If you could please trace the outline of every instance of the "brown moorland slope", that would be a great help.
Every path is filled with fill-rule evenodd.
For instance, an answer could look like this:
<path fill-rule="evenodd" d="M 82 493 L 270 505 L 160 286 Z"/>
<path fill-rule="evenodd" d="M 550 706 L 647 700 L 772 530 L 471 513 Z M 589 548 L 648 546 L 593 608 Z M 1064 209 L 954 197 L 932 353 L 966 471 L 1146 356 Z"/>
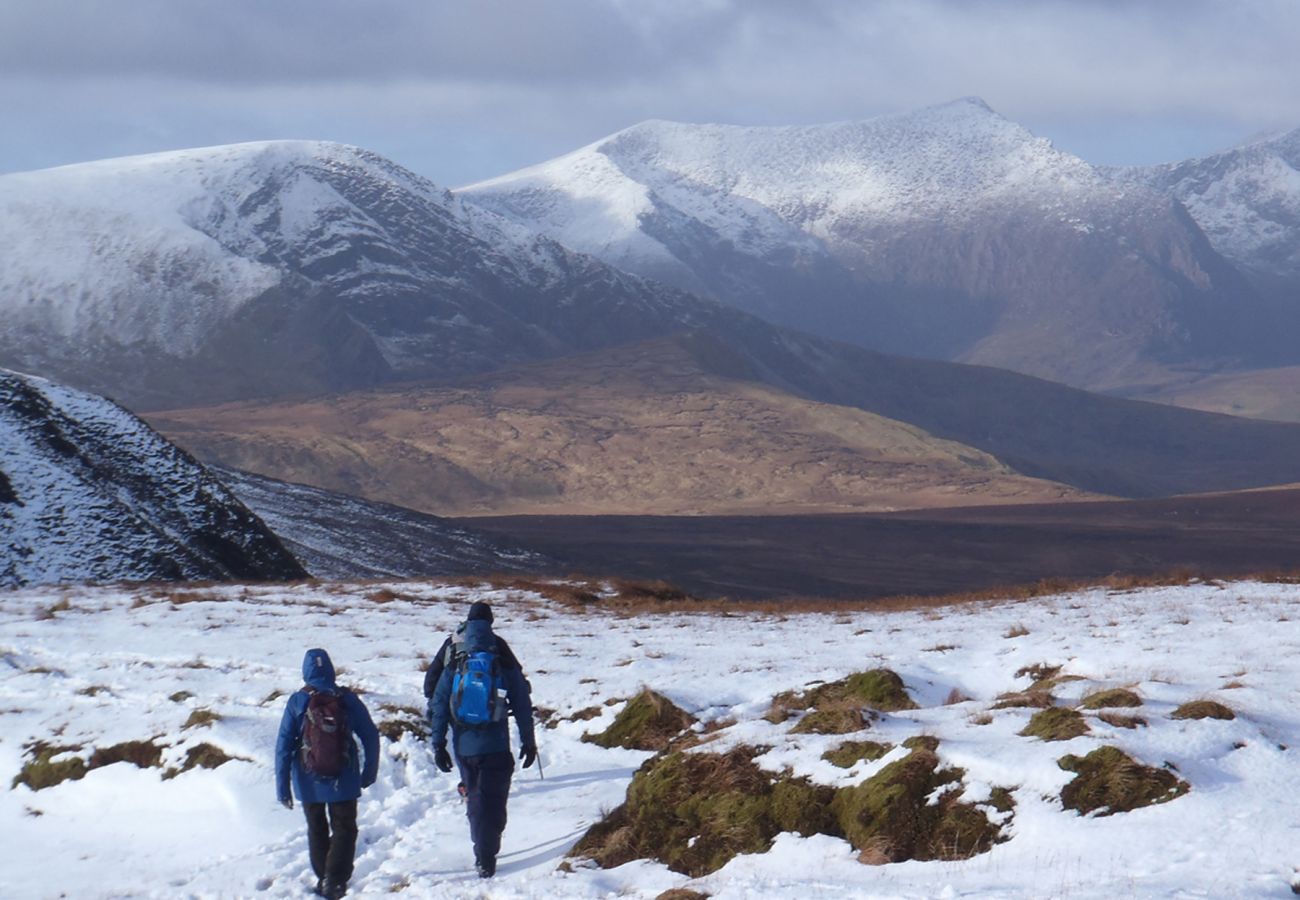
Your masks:
<path fill-rule="evenodd" d="M 309 484 L 442 515 L 563 514 L 713 515 L 865 511 L 958 505 L 1064 501 L 1088 496 L 1075 488 L 1017 474 L 990 454 L 857 408 L 815 402 L 767 385 L 707 371 L 686 342 L 662 340 L 474 377 L 453 386 L 408 385 L 299 401 L 250 402 L 153 414 L 150 422 L 202 458 L 279 479 Z"/>

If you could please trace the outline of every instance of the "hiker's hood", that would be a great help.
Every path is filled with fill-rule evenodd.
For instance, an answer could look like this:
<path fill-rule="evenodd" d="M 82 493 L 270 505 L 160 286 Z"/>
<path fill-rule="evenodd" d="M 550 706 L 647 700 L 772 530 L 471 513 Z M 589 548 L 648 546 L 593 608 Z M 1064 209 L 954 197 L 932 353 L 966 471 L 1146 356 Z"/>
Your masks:
<path fill-rule="evenodd" d="M 463 642 L 466 652 L 474 652 L 495 650 L 495 639 L 490 622 L 482 619 L 474 619 L 466 622 L 463 627 Z"/>
<path fill-rule="evenodd" d="M 302 667 L 303 680 L 306 685 L 318 690 L 335 690 L 335 670 L 329 655 L 324 649 L 309 649 L 304 656 Z"/>

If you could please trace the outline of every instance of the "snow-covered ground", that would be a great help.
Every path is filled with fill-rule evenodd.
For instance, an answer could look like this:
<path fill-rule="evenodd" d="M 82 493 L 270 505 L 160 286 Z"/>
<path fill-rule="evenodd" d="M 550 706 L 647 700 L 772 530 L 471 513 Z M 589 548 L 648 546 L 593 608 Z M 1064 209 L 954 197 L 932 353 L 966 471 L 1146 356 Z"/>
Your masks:
<path fill-rule="evenodd" d="M 600 717 L 538 729 L 546 779 L 536 769 L 517 772 L 498 877 L 487 883 L 474 877 L 467 830 L 454 779 L 436 772 L 426 746 L 409 735 L 384 745 L 379 781 L 362 799 L 354 895 L 426 897 L 652 897 L 669 887 L 689 886 L 717 897 L 1284 897 L 1300 849 L 1300 585 L 1229 583 L 1110 592 L 1101 589 L 1024 601 L 893 612 L 620 615 L 593 610 L 576 612 L 526 592 L 402 581 L 397 584 L 33 589 L 0 595 L 0 881 L 4 897 L 276 897 L 305 895 L 309 885 L 303 818 L 276 805 L 270 757 L 285 693 L 296 688 L 303 650 L 324 646 L 380 722 L 394 718 L 384 705 L 420 707 L 422 665 L 473 599 L 487 600 L 530 676 L 536 702 L 562 716 L 601 705 Z M 871 775 L 885 760 L 844 774 L 819 758 L 843 736 L 797 735 L 762 718 L 774 694 L 883 665 L 899 672 L 920 709 L 886 715 L 862 736 L 894 743 L 921 732 L 939 738 L 942 761 L 964 768 L 968 800 L 995 785 L 1013 786 L 1016 806 L 1008 841 L 969 861 L 863 865 L 842 839 L 782 835 L 768 854 L 738 857 L 712 875 L 692 880 L 649 861 L 610 870 L 556 868 L 586 827 L 620 802 L 634 770 L 649 754 L 581 743 L 582 732 L 602 730 L 620 709 L 604 703 L 652 686 L 703 720 L 735 720 L 706 751 L 741 742 L 771 746 L 758 763 L 836 785 Z M 1058 702 L 1073 705 L 1098 686 L 1128 686 L 1142 696 L 1147 728 L 1117 729 L 1086 713 L 1092 734 L 1052 744 L 1018 735 L 1031 709 L 990 710 L 997 695 L 1029 685 L 1016 671 L 1036 663 L 1058 664 L 1081 679 L 1057 687 Z M 1055 760 L 1113 743 L 1147 765 L 1173 764 L 1192 791 L 1168 803 L 1105 818 L 1065 811 L 1056 795 L 1071 776 Z M 178 766 L 192 747 L 206 742 L 245 759 L 164 779 L 161 770 L 117 763 L 41 791 L 10 785 L 32 740 L 84 749 L 149 738 L 164 746 L 162 766 Z M 1199 698 L 1218 698 L 1238 713 L 1234 721 L 1169 719 L 1176 705 Z M 218 714 L 216 721 L 182 727 L 197 709 Z"/>

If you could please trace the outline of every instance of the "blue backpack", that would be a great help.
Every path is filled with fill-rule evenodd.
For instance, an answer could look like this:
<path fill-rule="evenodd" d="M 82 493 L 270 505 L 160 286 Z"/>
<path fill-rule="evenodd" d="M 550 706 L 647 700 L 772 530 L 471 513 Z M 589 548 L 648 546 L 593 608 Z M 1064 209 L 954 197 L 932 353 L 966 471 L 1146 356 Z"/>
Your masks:
<path fill-rule="evenodd" d="M 496 652 L 492 651 L 461 652 L 456 654 L 450 702 L 451 719 L 460 726 L 479 727 L 505 720 L 505 702 L 501 695 L 502 683 L 500 667 Z"/>

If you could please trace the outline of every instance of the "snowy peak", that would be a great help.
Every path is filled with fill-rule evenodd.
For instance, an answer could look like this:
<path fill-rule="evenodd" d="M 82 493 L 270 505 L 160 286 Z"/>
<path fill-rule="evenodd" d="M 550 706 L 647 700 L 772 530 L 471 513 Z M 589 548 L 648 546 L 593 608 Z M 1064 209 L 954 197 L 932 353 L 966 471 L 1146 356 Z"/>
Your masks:
<path fill-rule="evenodd" d="M 1246 270 L 1264 277 L 1268 282 L 1281 279 L 1280 291 L 1288 294 L 1294 289 L 1285 285 L 1300 277 L 1300 128 L 1279 136 L 1253 142 L 1218 154 L 1174 164 L 1121 171 L 1120 177 L 1137 181 L 1173 194 L 1181 201 L 1219 251 Z"/>
<path fill-rule="evenodd" d="M 8 326 L 0 336 L 0 364 L 43 373 L 119 397 L 138 408 L 188 405 L 199 401 L 353 388 L 392 380 L 488 369 L 584 346 L 675 329 L 698 312 L 703 304 L 582 258 L 546 237 L 477 208 L 469 208 L 440 188 L 384 158 L 354 147 L 320 142 L 271 142 L 165 153 L 0 177 L 0 239 L 10 251 L 0 261 L 0 312 Z"/>
<path fill-rule="evenodd" d="M 266 527 L 195 461 L 115 403 L 37 378 L 0 370 L 0 586 L 87 581 L 245 578 L 263 580 L 305 577 L 305 572 Z"/>
<path fill-rule="evenodd" d="M 1167 192 L 1116 179 L 994 112 L 980 99 L 968 98 L 925 109 L 863 121 L 792 127 L 749 127 L 647 121 L 553 161 L 462 190 L 458 195 L 622 268 L 723 301 L 772 321 L 883 351 L 992 365 L 1095 389 L 1115 389 L 1166 377 L 1162 366 L 1200 352 L 1222 366 L 1254 338 L 1223 338 L 1234 331 L 1219 312 L 1249 306 L 1249 298 L 1228 298 L 1242 283 Z"/>

